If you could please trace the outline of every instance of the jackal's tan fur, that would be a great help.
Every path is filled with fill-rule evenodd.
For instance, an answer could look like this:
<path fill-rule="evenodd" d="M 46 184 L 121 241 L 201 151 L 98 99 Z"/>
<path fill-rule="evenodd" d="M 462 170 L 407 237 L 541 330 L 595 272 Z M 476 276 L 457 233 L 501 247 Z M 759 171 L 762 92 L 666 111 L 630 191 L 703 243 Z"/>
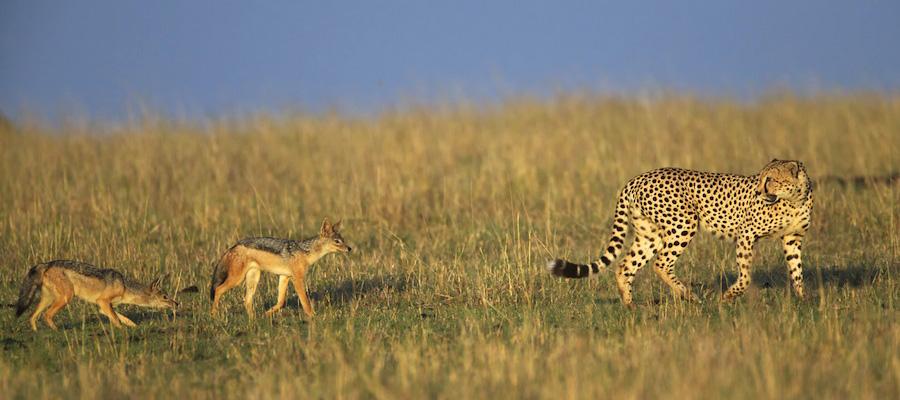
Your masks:
<path fill-rule="evenodd" d="M 279 275 L 277 303 L 266 312 L 267 316 L 281 309 L 284 303 L 289 281 L 293 283 L 305 313 L 310 317 L 316 315 L 308 298 L 303 281 L 310 266 L 325 255 L 336 252 L 347 252 L 352 251 L 339 233 L 340 221 L 331 226 L 327 218 L 324 221 L 319 235 L 300 241 L 272 238 L 250 238 L 239 241 L 222 256 L 215 268 L 209 294 L 212 301 L 212 314 L 216 315 L 219 301 L 223 293 L 246 280 L 246 291 L 244 301 L 245 308 L 252 319 L 254 315 L 252 305 L 253 299 L 260 277 L 260 270 Z"/>
<path fill-rule="evenodd" d="M 45 309 L 49 308 L 44 315 L 44 320 L 53 329 L 57 328 L 51 318 L 75 297 L 97 304 L 103 314 L 107 316 L 114 327 L 121 327 L 120 322 L 132 327 L 137 326 L 134 322 L 114 310 L 113 306 L 121 303 L 160 308 L 172 308 L 178 304 L 165 293 L 161 286 L 162 277 L 157 279 L 149 285 L 145 285 L 124 276 L 116 270 L 98 268 L 92 265 L 74 261 L 58 260 L 33 266 L 26 275 L 16 306 L 16 317 L 20 316 L 32 304 L 38 289 L 41 289 L 41 300 L 29 319 L 33 330 L 37 331 L 36 320 Z"/>

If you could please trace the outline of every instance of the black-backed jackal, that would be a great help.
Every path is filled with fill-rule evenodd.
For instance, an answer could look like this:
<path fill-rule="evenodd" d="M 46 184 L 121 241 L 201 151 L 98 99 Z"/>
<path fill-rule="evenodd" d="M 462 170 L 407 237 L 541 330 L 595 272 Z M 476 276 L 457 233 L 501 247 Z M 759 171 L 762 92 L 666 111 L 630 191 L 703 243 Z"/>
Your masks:
<path fill-rule="evenodd" d="M 260 277 L 260 270 L 279 275 L 277 303 L 266 312 L 267 316 L 281 309 L 284 304 L 288 283 L 292 281 L 305 313 L 312 318 L 315 314 L 307 296 L 303 281 L 309 267 L 318 260 L 329 253 L 352 251 L 339 233 L 340 221 L 331 226 L 327 218 L 324 221 L 319 235 L 300 241 L 265 237 L 259 237 L 243 239 L 227 250 L 215 266 L 210 289 L 210 295 L 212 302 L 211 314 L 216 315 L 218 303 L 222 294 L 246 280 L 246 289 L 244 305 L 250 317 L 254 316 L 252 305 L 253 299 Z"/>
<path fill-rule="evenodd" d="M 99 268 L 92 265 L 75 261 L 58 260 L 34 265 L 28 272 L 24 280 L 16 306 L 16 316 L 20 317 L 33 302 L 39 288 L 41 292 L 41 299 L 30 319 L 31 328 L 37 331 L 36 320 L 45 309 L 50 307 L 44 315 L 45 322 L 53 329 L 57 328 L 51 318 L 75 297 L 97 304 L 103 314 L 107 316 L 115 327 L 121 327 L 120 322 L 132 327 L 137 326 L 134 322 L 114 310 L 113 306 L 122 303 L 148 307 L 165 308 L 174 308 L 178 303 L 169 298 L 161 286 L 162 276 L 149 285 L 145 285 L 124 276 L 116 270 Z"/>

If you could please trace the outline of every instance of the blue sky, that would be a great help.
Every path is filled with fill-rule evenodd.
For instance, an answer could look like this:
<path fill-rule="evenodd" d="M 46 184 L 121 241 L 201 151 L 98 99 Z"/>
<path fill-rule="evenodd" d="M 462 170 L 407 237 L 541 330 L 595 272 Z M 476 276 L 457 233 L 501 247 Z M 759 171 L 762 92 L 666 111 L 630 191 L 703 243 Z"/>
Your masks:
<path fill-rule="evenodd" d="M 120 120 L 139 104 L 176 117 L 200 118 L 296 108 L 317 112 L 333 107 L 349 113 L 370 113 L 404 104 L 408 99 L 493 101 L 515 95 L 549 96 L 559 90 L 590 90 L 600 93 L 640 95 L 648 90 L 672 90 L 696 94 L 749 98 L 775 88 L 789 87 L 799 92 L 868 90 L 896 93 L 900 84 L 900 2 L 762 1 L 449 1 L 281 1 L 259 2 L 215 1 L 6 1 L 0 2 L 0 112 L 16 120 L 26 111 L 54 119 L 67 113 L 99 120 Z"/>

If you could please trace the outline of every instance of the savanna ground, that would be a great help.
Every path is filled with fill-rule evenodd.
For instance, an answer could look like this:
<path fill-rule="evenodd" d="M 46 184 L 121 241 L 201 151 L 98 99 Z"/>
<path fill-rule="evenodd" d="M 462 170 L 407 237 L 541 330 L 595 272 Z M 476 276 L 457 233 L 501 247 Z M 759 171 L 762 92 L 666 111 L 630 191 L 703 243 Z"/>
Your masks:
<path fill-rule="evenodd" d="M 785 93 L 749 103 L 668 95 L 649 100 L 568 95 L 545 101 L 520 99 L 489 107 L 427 107 L 366 118 L 288 113 L 190 123 L 149 116 L 121 125 L 70 122 L 56 128 L 30 123 L 0 126 L 0 305 L 0 398 L 52 398 L 578 398 L 883 399 L 900 397 L 900 228 L 900 99 L 884 95 L 827 95 L 802 99 Z M 692 305 L 674 298 L 648 266 L 637 275 L 635 294 L 640 309 L 628 312 L 620 304 L 611 272 L 596 280 L 568 281 L 547 277 L 542 266 L 554 256 L 587 262 L 599 256 L 608 241 L 615 195 L 629 178 L 651 168 L 667 166 L 746 174 L 755 174 L 772 157 L 803 160 L 817 184 L 814 220 L 803 253 L 809 299 L 791 297 L 779 242 L 768 239 L 757 244 L 753 288 L 734 304 L 721 304 L 722 290 L 736 278 L 733 246 L 704 235 L 692 242 L 675 270 L 705 302 Z M 256 300 L 258 319 L 248 320 L 241 304 L 242 286 L 226 294 L 221 317 L 209 316 L 208 286 L 214 261 L 235 241 L 250 236 L 304 238 L 316 233 L 324 217 L 344 220 L 342 232 L 355 252 L 327 257 L 314 266 L 307 286 L 319 316 L 304 317 L 291 290 L 287 308 L 271 319 L 260 316 L 275 301 L 275 276 L 264 274 Z M 200 293 L 180 292 L 176 314 L 122 305 L 118 309 L 140 325 L 135 329 L 113 330 L 93 305 L 76 301 L 54 317 L 61 330 L 52 332 L 41 320 L 37 334 L 11 308 L 28 267 L 51 259 L 76 259 L 118 269 L 147 282 L 164 273 L 169 294 L 197 285 Z"/>

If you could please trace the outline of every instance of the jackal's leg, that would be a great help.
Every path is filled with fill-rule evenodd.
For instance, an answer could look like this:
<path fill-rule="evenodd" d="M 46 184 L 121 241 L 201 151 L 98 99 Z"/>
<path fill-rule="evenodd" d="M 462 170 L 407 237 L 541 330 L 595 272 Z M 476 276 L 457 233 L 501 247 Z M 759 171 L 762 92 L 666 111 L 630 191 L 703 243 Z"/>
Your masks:
<path fill-rule="evenodd" d="M 229 271 L 226 279 L 222 284 L 215 288 L 211 310 L 212 315 L 217 315 L 217 308 L 220 298 L 224 292 L 233 288 L 242 283 L 247 272 L 247 267 L 246 263 L 234 268 L 233 269 L 230 265 L 226 267 Z"/>
<path fill-rule="evenodd" d="M 33 330 L 37 332 L 36 320 L 45 309 L 50 306 L 53 302 L 55 297 L 45 286 L 42 290 L 41 299 L 33 313 L 30 318 L 30 323 Z"/>
<path fill-rule="evenodd" d="M 52 317 L 70 301 L 73 295 L 68 295 L 64 293 L 59 295 L 54 299 L 51 307 L 47 311 L 44 315 L 44 318 L 48 325 L 53 329 L 57 329 L 56 325 L 52 322 Z"/>
<path fill-rule="evenodd" d="M 268 316 L 275 312 L 280 310 L 285 302 L 286 294 L 291 277 L 289 276 L 279 275 L 278 291 L 278 295 L 276 304 L 266 312 L 266 316 Z"/>
<path fill-rule="evenodd" d="M 117 312 L 116 311 L 116 315 L 121 322 L 126 325 L 130 327 L 136 327 L 137 325 L 131 320 L 125 316 Z"/>
<path fill-rule="evenodd" d="M 246 274 L 245 281 L 246 289 L 244 301 L 244 305 L 247 312 L 251 319 L 254 317 L 253 307 L 252 306 L 253 300 L 257 287 L 260 277 L 260 270 L 256 268 L 251 268 Z"/>
<path fill-rule="evenodd" d="M 56 330 L 56 325 L 53 323 L 52 318 L 55 314 L 67 304 L 69 303 L 74 296 L 74 286 L 67 280 L 55 276 L 50 279 L 46 279 L 44 285 L 48 289 L 42 293 L 52 292 L 53 303 L 44 315 L 44 319 L 52 329 Z"/>
<path fill-rule="evenodd" d="M 295 290 L 298 294 L 301 304 L 307 316 L 312 317 L 316 315 L 309 300 L 307 295 L 305 286 L 302 279 L 303 278 L 295 277 L 292 280 Z"/>
<path fill-rule="evenodd" d="M 121 324 L 117 316 L 118 315 L 111 306 L 110 299 L 97 299 L 97 303 L 102 313 L 108 317 L 112 325 L 117 328 L 121 328 Z"/>

